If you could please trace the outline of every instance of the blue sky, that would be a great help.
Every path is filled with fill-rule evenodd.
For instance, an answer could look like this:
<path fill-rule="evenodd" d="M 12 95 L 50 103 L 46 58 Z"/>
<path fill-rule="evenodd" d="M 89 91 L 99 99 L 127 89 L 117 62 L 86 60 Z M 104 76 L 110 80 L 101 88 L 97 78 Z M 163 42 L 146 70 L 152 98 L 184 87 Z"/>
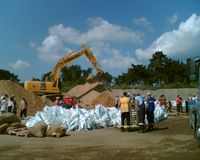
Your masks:
<path fill-rule="evenodd" d="M 0 0 L 0 69 L 5 69 L 19 76 L 21 82 L 35 78 L 41 78 L 42 74 L 51 71 L 58 60 L 74 50 L 80 49 L 82 43 L 87 43 L 92 51 L 102 69 L 114 76 L 118 76 L 131 67 L 131 64 L 140 64 L 147 65 L 150 57 L 157 51 L 163 51 L 169 58 L 178 59 L 183 61 L 190 57 L 200 55 L 200 1 L 198 0 L 13 0 Z M 92 67 L 86 58 L 83 56 L 73 63 L 80 65 L 84 68 Z"/>

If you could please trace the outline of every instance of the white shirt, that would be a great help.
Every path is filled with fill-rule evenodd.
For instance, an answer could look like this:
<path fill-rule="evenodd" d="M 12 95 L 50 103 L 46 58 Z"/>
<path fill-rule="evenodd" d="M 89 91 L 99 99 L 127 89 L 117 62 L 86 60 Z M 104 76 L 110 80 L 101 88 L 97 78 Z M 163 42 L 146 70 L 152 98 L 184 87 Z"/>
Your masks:
<path fill-rule="evenodd" d="M 1 111 L 6 111 L 6 101 L 7 100 L 3 99 L 1 101 Z"/>
<path fill-rule="evenodd" d="M 9 98 L 8 102 L 8 106 L 11 107 L 12 106 L 12 102 Z"/>

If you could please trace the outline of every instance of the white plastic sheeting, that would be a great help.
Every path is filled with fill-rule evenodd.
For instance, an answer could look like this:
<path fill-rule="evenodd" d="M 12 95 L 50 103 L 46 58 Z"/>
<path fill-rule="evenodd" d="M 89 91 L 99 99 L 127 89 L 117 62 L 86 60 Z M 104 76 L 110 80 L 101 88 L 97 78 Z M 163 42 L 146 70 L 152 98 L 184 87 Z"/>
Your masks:
<path fill-rule="evenodd" d="M 162 120 L 167 118 L 168 116 L 167 112 L 164 106 L 155 105 L 157 106 L 155 106 L 154 117 L 154 122 L 157 123 Z"/>
<path fill-rule="evenodd" d="M 93 129 L 109 127 L 114 125 L 115 126 L 121 123 L 120 111 L 114 107 L 108 108 L 103 107 L 105 106 L 100 105 L 96 105 L 94 109 L 89 110 L 77 108 L 73 109 L 73 108 L 69 109 L 65 109 L 59 106 L 54 106 L 50 107 L 46 106 L 43 110 L 42 112 L 37 112 L 35 116 L 28 119 L 26 125 L 27 127 L 31 127 L 40 121 L 44 121 L 47 125 L 54 124 L 58 124 L 64 127 L 69 130 L 79 130 L 77 131 L 85 130 L 89 130 Z"/>
<path fill-rule="evenodd" d="M 59 106 L 54 106 L 50 107 L 46 106 L 41 112 L 37 112 L 34 117 L 29 117 L 27 120 L 26 125 L 27 127 L 31 127 L 37 123 L 41 121 L 44 121 L 47 125 L 54 124 L 58 124 L 62 126 L 68 130 L 74 131 L 89 130 L 108 127 L 111 126 L 117 126 L 121 124 L 121 115 L 120 110 L 114 107 L 107 108 L 101 105 L 96 105 L 94 109 L 89 110 L 78 108 L 64 109 L 63 107 Z M 163 119 L 167 118 L 167 114 L 164 108 L 160 107 L 156 107 L 154 114 L 155 114 L 155 121 L 156 123 Z"/>

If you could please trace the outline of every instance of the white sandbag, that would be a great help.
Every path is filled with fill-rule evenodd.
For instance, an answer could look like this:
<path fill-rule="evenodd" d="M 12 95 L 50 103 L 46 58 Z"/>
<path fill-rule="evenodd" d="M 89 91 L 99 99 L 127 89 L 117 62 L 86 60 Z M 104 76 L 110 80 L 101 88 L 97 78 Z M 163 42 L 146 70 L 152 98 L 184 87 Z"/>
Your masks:
<path fill-rule="evenodd" d="M 164 106 L 155 105 L 157 106 L 155 106 L 154 117 L 154 122 L 157 123 L 162 120 L 166 119 L 168 116 L 167 112 Z"/>
<path fill-rule="evenodd" d="M 120 121 L 121 118 L 119 109 L 110 108 L 108 109 L 101 105 L 96 105 L 94 109 L 88 110 L 77 108 L 65 109 L 61 107 L 57 106 L 48 107 L 48 106 L 45 107 L 42 112 L 37 112 L 34 117 L 29 118 L 27 121 L 26 125 L 27 127 L 31 127 L 35 124 L 41 121 L 45 122 L 48 125 L 54 124 L 58 124 L 65 128 L 69 130 L 79 130 L 77 131 L 86 130 L 96 129 L 98 128 L 107 127 L 115 125 L 119 125 Z"/>
<path fill-rule="evenodd" d="M 92 109 L 88 110 L 79 108 L 75 108 L 65 109 L 59 106 L 45 107 L 42 112 L 37 112 L 34 117 L 29 118 L 27 121 L 26 125 L 27 127 L 31 127 L 38 123 L 39 122 L 43 121 L 44 122 L 48 125 L 57 124 L 63 127 L 68 130 L 74 131 L 89 130 L 108 127 L 113 126 L 117 126 L 121 125 L 121 115 L 120 110 L 114 107 L 108 108 L 107 108 L 102 105 L 97 105 Z M 167 117 L 167 113 L 165 109 L 162 107 L 156 106 L 154 114 L 155 118 L 155 123 L 159 122 L 159 121 L 164 119 Z"/>

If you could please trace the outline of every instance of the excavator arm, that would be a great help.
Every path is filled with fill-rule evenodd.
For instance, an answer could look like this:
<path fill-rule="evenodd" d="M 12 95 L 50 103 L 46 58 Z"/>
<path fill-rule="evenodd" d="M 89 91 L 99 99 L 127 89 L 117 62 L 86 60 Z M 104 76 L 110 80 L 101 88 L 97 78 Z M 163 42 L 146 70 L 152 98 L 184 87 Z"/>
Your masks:
<path fill-rule="evenodd" d="M 102 77 L 104 77 L 105 74 L 104 73 L 101 69 L 97 63 L 96 59 L 86 44 L 84 44 L 83 46 L 82 44 L 83 50 L 79 51 L 75 51 L 69 54 L 65 57 L 59 60 L 57 64 L 55 65 L 53 70 L 51 73 L 50 77 L 45 81 L 25 81 L 24 86 L 25 89 L 33 92 L 37 94 L 58 94 L 60 93 L 59 80 L 59 75 L 61 70 L 69 64 L 76 60 L 78 58 L 83 55 L 87 55 L 86 56 L 91 63 L 93 67 L 97 70 L 98 74 Z M 91 80 L 90 77 L 89 80 Z"/>
<path fill-rule="evenodd" d="M 59 78 L 59 74 L 61 70 L 69 64 L 76 60 L 78 58 L 83 55 L 87 55 L 86 56 L 91 63 L 92 65 L 97 71 L 100 76 L 103 76 L 104 74 L 104 73 L 98 64 L 96 59 L 91 51 L 86 44 L 82 44 L 83 50 L 79 51 L 80 52 L 75 51 L 69 54 L 65 57 L 59 60 L 57 64 L 55 66 L 52 72 L 51 73 L 50 78 L 51 76 L 51 80 L 53 84 L 53 86 L 58 86 Z"/>

